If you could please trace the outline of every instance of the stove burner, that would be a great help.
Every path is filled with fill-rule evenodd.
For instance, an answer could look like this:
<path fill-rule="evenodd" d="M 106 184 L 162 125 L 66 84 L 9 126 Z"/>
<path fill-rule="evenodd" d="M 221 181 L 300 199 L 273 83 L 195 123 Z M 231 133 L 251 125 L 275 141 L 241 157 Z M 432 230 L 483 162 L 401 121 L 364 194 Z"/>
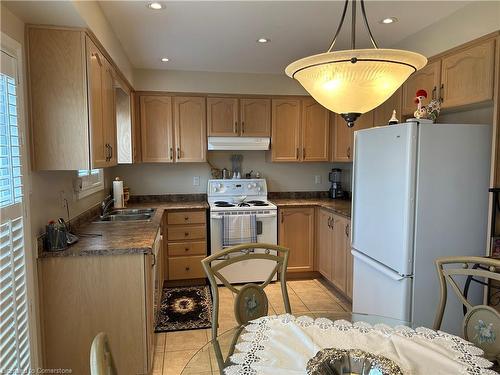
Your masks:
<path fill-rule="evenodd" d="M 228 202 L 222 201 L 218 201 L 214 202 L 214 204 L 216 207 L 234 207 L 235 205 Z"/>
<path fill-rule="evenodd" d="M 268 206 L 269 204 L 267 202 L 258 200 L 251 200 L 253 201 L 248 201 L 248 203 L 252 204 L 254 206 Z"/>
<path fill-rule="evenodd" d="M 250 207 L 250 204 L 245 202 L 242 202 L 238 204 L 238 207 Z"/>

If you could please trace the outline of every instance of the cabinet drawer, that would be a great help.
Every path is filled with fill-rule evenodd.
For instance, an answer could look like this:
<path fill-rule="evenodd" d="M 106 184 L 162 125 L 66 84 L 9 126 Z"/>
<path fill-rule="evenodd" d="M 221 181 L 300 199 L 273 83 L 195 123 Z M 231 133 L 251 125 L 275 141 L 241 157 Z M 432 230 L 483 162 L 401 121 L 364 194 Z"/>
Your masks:
<path fill-rule="evenodd" d="M 206 255 L 206 242 L 187 242 L 183 243 L 168 243 L 168 254 L 170 257 L 175 256 L 183 256 L 202 255 Z"/>
<path fill-rule="evenodd" d="M 201 225 L 197 226 L 181 226 L 169 227 L 167 228 L 168 236 L 168 241 L 190 240 L 193 239 L 205 239 L 206 235 L 206 229 L 205 225 Z"/>
<path fill-rule="evenodd" d="M 202 224 L 206 223 L 206 215 L 205 211 L 189 211 L 185 212 L 172 212 L 167 214 L 167 222 L 169 225 L 186 224 Z"/>
<path fill-rule="evenodd" d="M 169 280 L 189 279 L 196 278 L 204 278 L 205 274 L 202 267 L 201 260 L 204 259 L 204 256 L 192 256 L 188 257 L 177 257 L 169 258 Z"/>

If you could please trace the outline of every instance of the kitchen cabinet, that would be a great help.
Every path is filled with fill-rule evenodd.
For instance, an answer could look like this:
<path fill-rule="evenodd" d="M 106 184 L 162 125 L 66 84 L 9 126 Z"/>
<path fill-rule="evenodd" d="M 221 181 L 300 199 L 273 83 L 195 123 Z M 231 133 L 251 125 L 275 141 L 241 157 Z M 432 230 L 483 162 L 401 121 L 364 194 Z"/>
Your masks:
<path fill-rule="evenodd" d="M 239 132 L 238 121 L 238 98 L 231 98 L 223 97 L 225 98 L 209 97 L 207 100 L 207 120 L 208 136 L 238 136 Z"/>
<path fill-rule="evenodd" d="M 34 26 L 28 26 L 27 32 L 28 88 L 29 95 L 30 123 L 33 169 L 38 170 L 72 170 L 98 168 L 113 166 L 117 164 L 116 129 L 114 91 L 114 76 L 117 72 L 99 43 L 82 29 L 62 29 Z"/>
<path fill-rule="evenodd" d="M 169 96 L 150 95 L 152 96 L 140 96 L 140 103 L 141 133 L 141 150 L 143 162 L 174 162 L 174 156 L 173 134 L 172 117 L 172 98 Z"/>
<path fill-rule="evenodd" d="M 346 220 L 343 224 L 345 229 L 344 245 L 346 253 L 346 288 L 345 292 L 347 296 L 352 300 L 353 290 L 353 260 L 354 262 L 353 256 L 351 252 L 351 243 L 350 234 L 351 224 L 350 220 Z"/>
<path fill-rule="evenodd" d="M 240 136 L 257 137 L 269 137 L 271 130 L 271 100 L 258 98 L 252 99 L 242 98 L 240 101 L 240 121 L 241 127 Z"/>
<path fill-rule="evenodd" d="M 207 236 L 206 215 L 206 210 L 185 210 L 181 211 L 170 211 L 166 212 L 164 221 L 166 238 L 167 240 L 164 249 L 167 255 L 164 259 L 164 267 L 169 270 L 165 275 L 165 280 L 177 280 L 202 278 L 206 277 L 201 264 L 201 260 L 207 256 L 207 249 L 206 240 Z"/>
<path fill-rule="evenodd" d="M 298 272 L 313 271 L 314 264 L 313 261 L 315 232 L 314 207 L 295 207 L 293 208 L 280 208 L 279 213 L 280 219 L 279 226 L 278 243 L 282 246 L 286 247 L 290 249 L 287 272 Z"/>
<path fill-rule="evenodd" d="M 175 152 L 177 162 L 202 162 L 206 161 L 206 150 L 207 146 L 206 135 L 206 106 L 204 97 L 174 97 L 174 119 L 176 152 Z"/>
<path fill-rule="evenodd" d="M 272 138 L 271 143 L 272 157 L 272 161 L 279 162 L 328 161 L 329 119 L 329 111 L 317 103 L 312 99 L 276 99 L 272 100 Z"/>
<path fill-rule="evenodd" d="M 495 39 L 491 39 L 482 43 L 473 45 L 465 49 L 456 52 L 442 58 L 441 67 L 441 77 L 440 96 L 442 100 L 442 108 L 448 108 L 477 103 L 493 99 Z"/>
<path fill-rule="evenodd" d="M 373 114 L 374 118 L 373 123 L 374 126 L 378 126 L 387 125 L 392 115 L 393 110 L 396 110 L 396 116 L 401 123 L 402 121 L 402 113 L 401 109 L 402 101 L 402 89 L 400 88 L 388 99 L 383 103 L 379 106 L 373 110 Z"/>
<path fill-rule="evenodd" d="M 334 133 L 331 142 L 331 161 L 340 162 L 353 162 L 354 133 L 355 131 L 369 128 L 373 126 L 374 118 L 374 112 L 370 111 L 360 116 L 356 121 L 354 127 L 351 128 L 347 127 L 345 120 L 339 115 L 334 115 L 333 128 Z"/>
<path fill-rule="evenodd" d="M 440 75 L 441 69 L 441 61 L 439 60 L 433 62 L 429 62 L 424 68 L 412 74 L 403 85 L 402 90 L 402 114 L 413 117 L 413 114 L 416 109 L 416 105 L 414 101 L 416 92 L 420 89 L 423 89 L 427 92 L 429 100 L 433 98 L 439 98 Z"/>
<path fill-rule="evenodd" d="M 331 221 L 332 219 L 330 211 L 323 209 L 318 209 L 317 222 L 317 264 L 318 270 L 326 279 L 331 280 L 332 278 L 332 268 L 333 246 L 333 233 L 331 229 Z"/>

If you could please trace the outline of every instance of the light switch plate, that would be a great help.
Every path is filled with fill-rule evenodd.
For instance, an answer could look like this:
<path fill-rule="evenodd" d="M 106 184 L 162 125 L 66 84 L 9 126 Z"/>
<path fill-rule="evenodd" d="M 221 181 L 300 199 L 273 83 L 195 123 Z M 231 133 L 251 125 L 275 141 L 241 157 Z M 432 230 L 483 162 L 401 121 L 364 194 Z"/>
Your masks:
<path fill-rule="evenodd" d="M 193 179 L 193 186 L 199 186 L 200 184 L 200 176 L 194 176 Z"/>
<path fill-rule="evenodd" d="M 315 184 L 321 184 L 321 176 L 319 175 L 315 175 Z"/>

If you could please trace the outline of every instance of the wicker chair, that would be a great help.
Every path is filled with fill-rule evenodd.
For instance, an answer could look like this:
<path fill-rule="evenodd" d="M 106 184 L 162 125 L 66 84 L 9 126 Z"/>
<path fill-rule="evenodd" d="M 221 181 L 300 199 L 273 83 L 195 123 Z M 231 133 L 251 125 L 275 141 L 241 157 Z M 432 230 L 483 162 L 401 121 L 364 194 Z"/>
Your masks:
<path fill-rule="evenodd" d="M 90 357 L 90 371 L 91 375 L 116 375 L 117 373 L 110 349 L 108 339 L 106 333 L 100 332 L 94 338 L 91 346 Z"/>
<path fill-rule="evenodd" d="M 279 276 L 285 309 L 287 313 L 291 312 L 286 283 L 286 272 L 289 254 L 289 249 L 276 245 L 260 243 L 249 243 L 231 247 L 210 256 L 202 260 L 202 265 L 211 285 L 213 300 L 212 325 L 212 340 L 217 337 L 219 306 L 219 295 L 217 279 L 221 281 L 226 287 L 236 294 L 234 305 L 234 309 L 236 321 L 241 325 L 249 321 L 268 314 L 268 299 L 264 289 L 271 281 L 274 276 L 279 272 Z M 237 288 L 228 282 L 226 278 L 220 273 L 222 269 L 235 263 L 253 259 L 259 259 L 275 261 L 276 265 L 266 280 L 260 284 L 250 283 L 244 285 Z M 265 253 L 257 253 L 252 251 L 255 249 L 266 249 Z M 275 251 L 276 255 L 272 254 L 271 251 Z"/>
<path fill-rule="evenodd" d="M 436 259 L 435 263 L 437 268 L 438 276 L 440 283 L 440 301 L 434 323 L 434 329 L 440 329 L 446 305 L 447 297 L 447 285 L 449 284 L 464 307 L 463 334 L 464 338 L 484 350 L 486 358 L 499 361 L 500 357 L 500 314 L 490 306 L 482 305 L 473 306 L 466 298 L 466 288 L 472 278 L 483 285 L 487 285 L 489 280 L 495 280 L 500 281 L 500 260 L 496 259 L 481 257 L 472 257 L 461 256 L 457 257 L 444 257 Z M 465 278 L 464 283 L 464 291 L 457 281 L 459 277 Z"/>

